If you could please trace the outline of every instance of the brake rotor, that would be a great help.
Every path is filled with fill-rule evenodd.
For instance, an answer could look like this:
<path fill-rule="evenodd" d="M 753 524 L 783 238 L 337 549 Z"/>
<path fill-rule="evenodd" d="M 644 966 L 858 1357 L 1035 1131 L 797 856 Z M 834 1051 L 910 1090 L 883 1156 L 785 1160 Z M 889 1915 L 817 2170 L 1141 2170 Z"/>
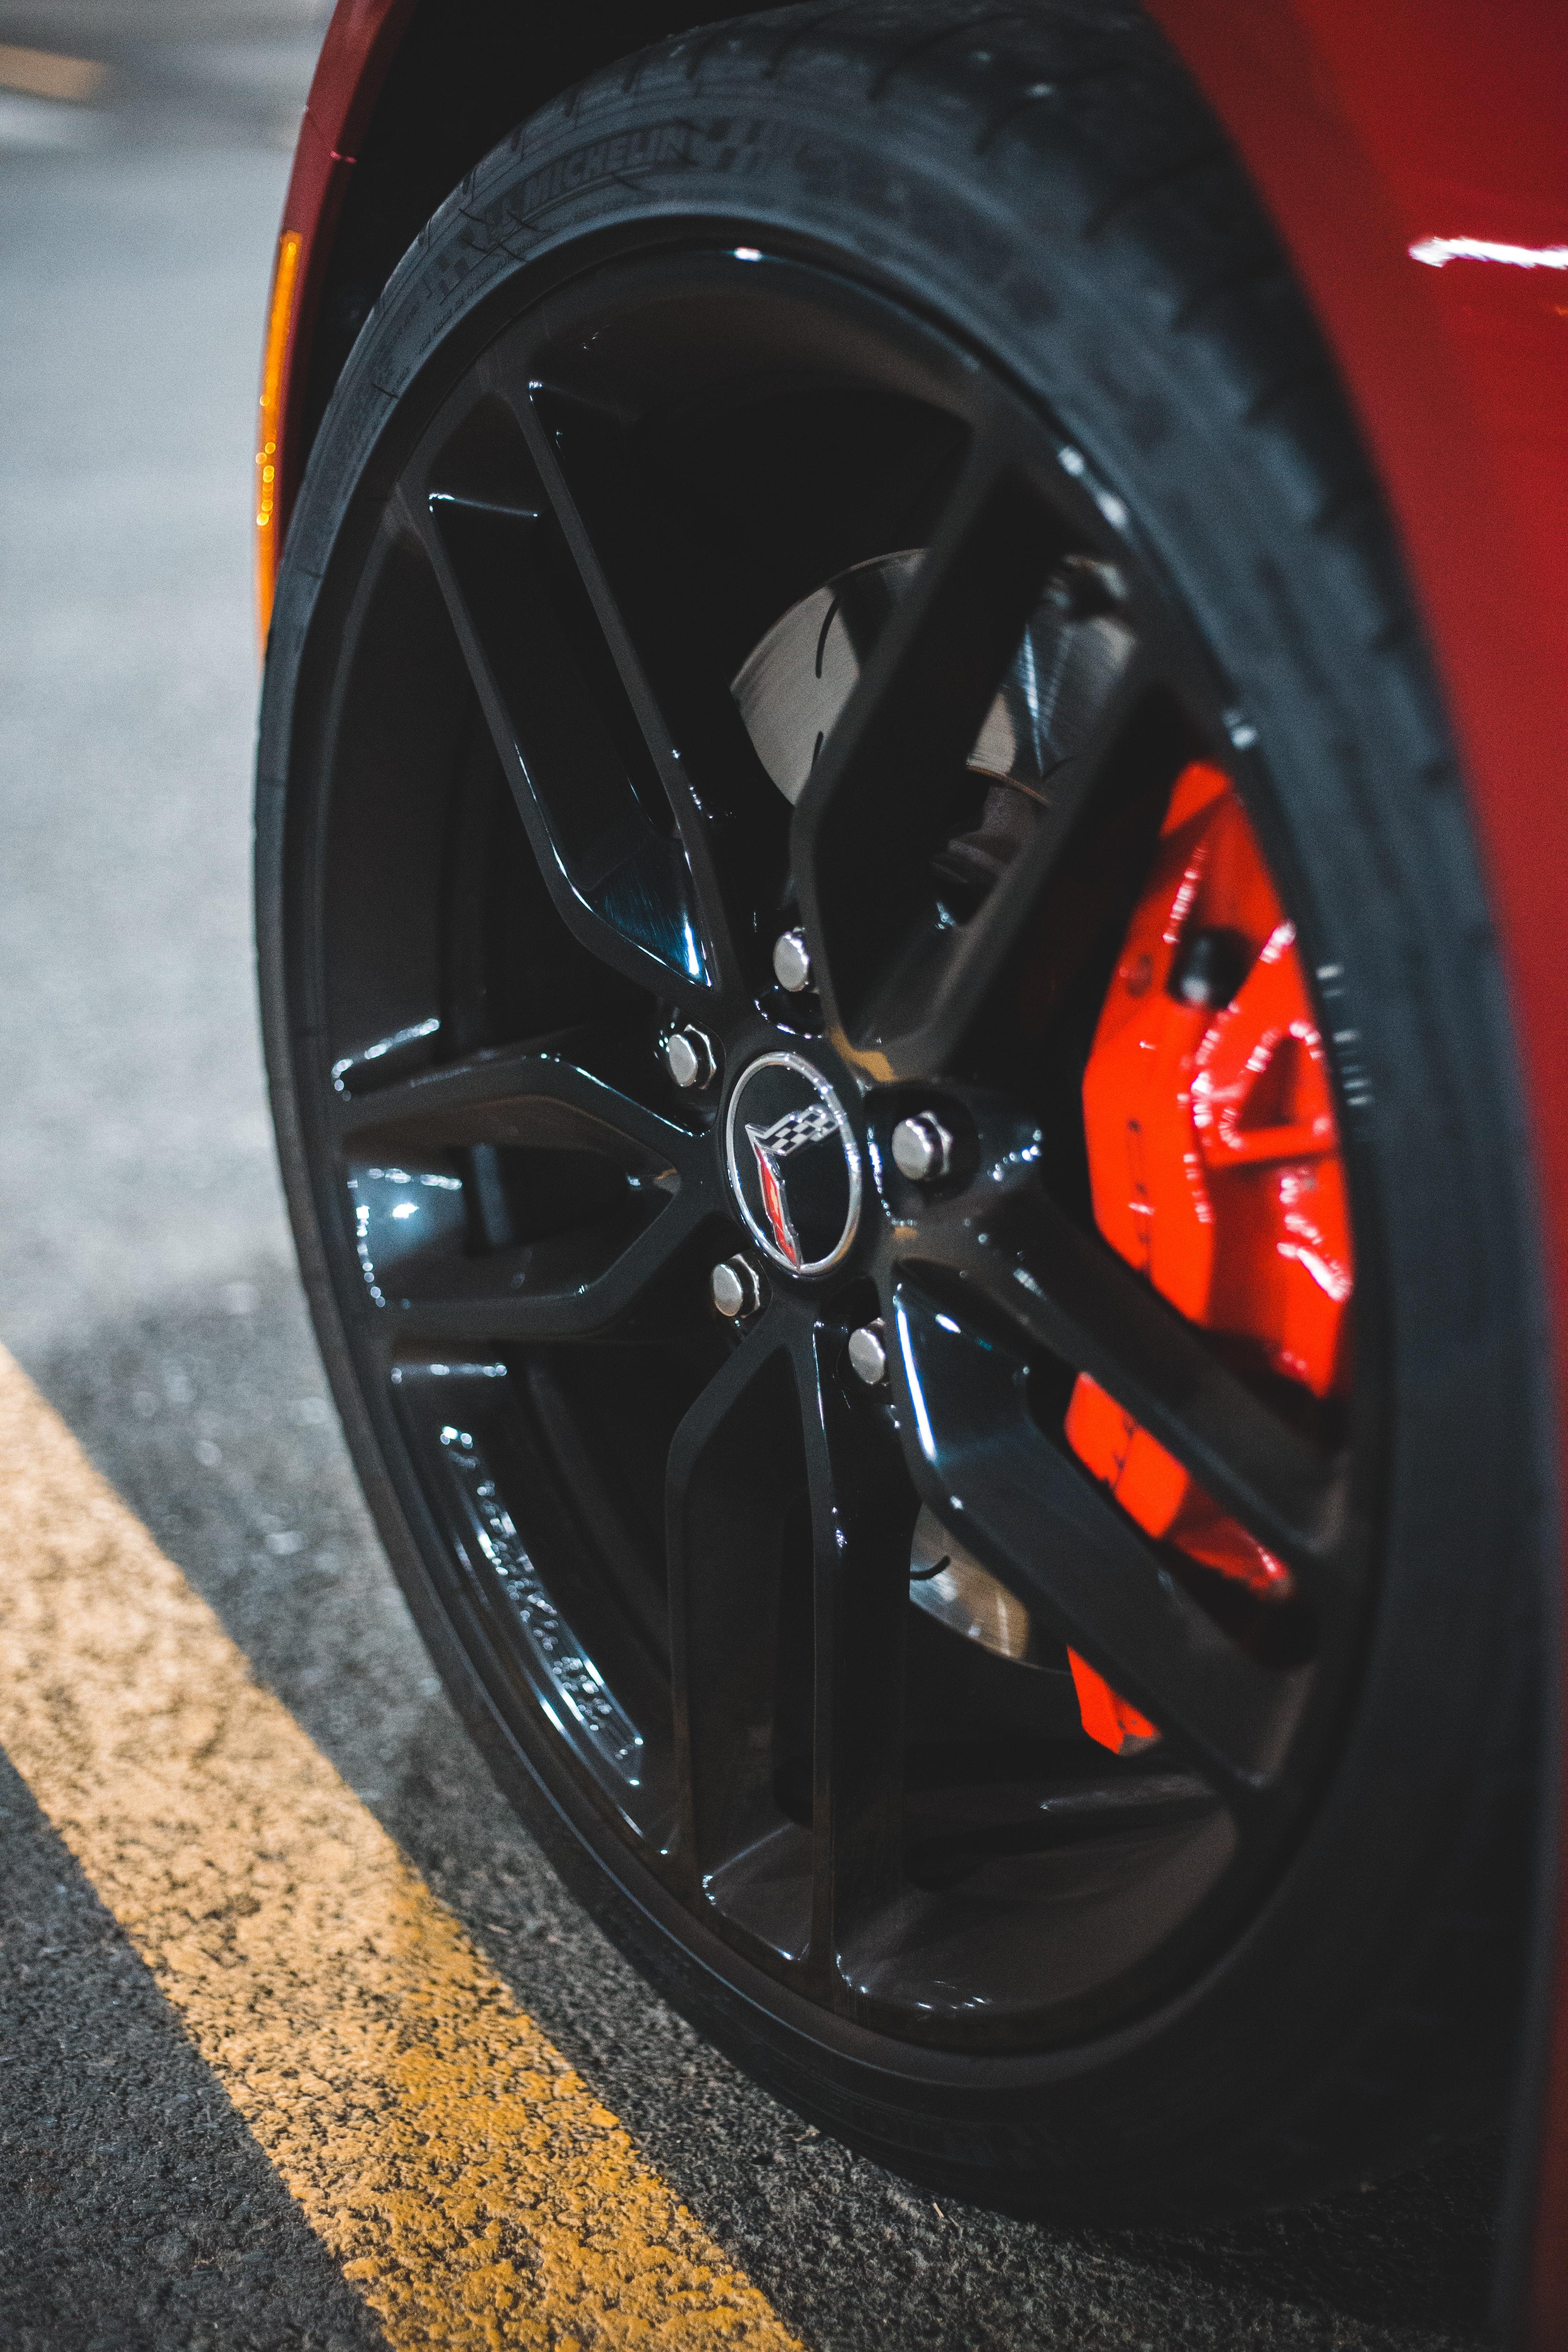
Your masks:
<path fill-rule="evenodd" d="M 848 569 L 792 606 L 760 640 L 734 678 L 731 689 L 759 758 L 778 788 L 792 803 L 800 798 L 826 739 L 858 681 L 863 660 L 925 551 L 917 548 L 868 560 Z M 1065 562 L 1031 622 L 968 759 L 968 769 L 1047 802 L 1047 782 L 1100 705 L 1131 647 L 1131 634 L 1111 611 L 1122 590 L 1110 566 L 1077 557 Z"/>
<path fill-rule="evenodd" d="M 965 764 L 987 786 L 976 824 L 952 839 L 936 862 L 939 876 L 961 915 L 969 912 L 1018 852 L 1052 795 L 1050 781 L 1101 704 L 1132 647 L 1132 635 L 1115 611 L 1123 588 L 1111 565 L 1078 556 L 1064 562 L 1030 624 Z M 847 570 L 792 606 L 755 646 L 731 688 L 762 763 L 786 800 L 798 802 L 826 739 L 858 680 L 863 660 L 925 551 L 915 548 L 869 560 Z"/>

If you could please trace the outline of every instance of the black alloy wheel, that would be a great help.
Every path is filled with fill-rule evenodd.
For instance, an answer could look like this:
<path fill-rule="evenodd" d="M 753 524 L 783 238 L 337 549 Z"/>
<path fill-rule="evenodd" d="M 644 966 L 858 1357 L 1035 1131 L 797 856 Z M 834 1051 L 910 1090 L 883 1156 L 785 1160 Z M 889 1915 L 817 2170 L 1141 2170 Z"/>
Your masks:
<path fill-rule="evenodd" d="M 437 1660 L 506 1788 L 610 1929 L 691 2014 L 807 2111 L 903 2168 L 972 2194 L 1126 2215 L 1299 2194 L 1485 2117 L 1506 2056 L 1527 1824 L 1533 1420 L 1508 1042 L 1436 708 L 1380 514 L 1307 317 L 1237 170 L 1175 65 L 1142 19 L 1047 8 L 789 11 L 676 43 L 552 106 L 485 163 L 400 267 L 338 387 L 291 530 L 268 657 L 258 804 L 260 940 L 269 1058 L 289 1201 L 323 1346 L 366 1489 Z M 1178 1312 L 1096 1230 L 1082 1100 L 1086 1058 L 1179 779 L 1199 762 L 1230 779 L 1312 975 L 1354 1228 L 1354 1377 L 1319 1402 Z M 1077 1458 L 1063 1423 L 1087 1374 L 1281 1568 L 1283 1599 L 1228 1584 L 1140 1526 Z M 1115 1754 L 1084 1736 L 1069 1651 L 1158 1730 Z"/>

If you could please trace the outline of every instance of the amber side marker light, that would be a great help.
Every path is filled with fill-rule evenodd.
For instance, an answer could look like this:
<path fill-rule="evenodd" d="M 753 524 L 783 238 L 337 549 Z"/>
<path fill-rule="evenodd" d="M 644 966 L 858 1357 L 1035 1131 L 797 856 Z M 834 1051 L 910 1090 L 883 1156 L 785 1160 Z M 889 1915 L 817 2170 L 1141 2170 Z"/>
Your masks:
<path fill-rule="evenodd" d="M 301 242 L 299 231 L 285 231 L 279 239 L 268 310 L 258 406 L 257 451 L 256 556 L 256 594 L 259 650 L 265 656 L 279 558 L 279 450 L 282 422 L 280 410 L 285 355 L 293 318 Z"/>

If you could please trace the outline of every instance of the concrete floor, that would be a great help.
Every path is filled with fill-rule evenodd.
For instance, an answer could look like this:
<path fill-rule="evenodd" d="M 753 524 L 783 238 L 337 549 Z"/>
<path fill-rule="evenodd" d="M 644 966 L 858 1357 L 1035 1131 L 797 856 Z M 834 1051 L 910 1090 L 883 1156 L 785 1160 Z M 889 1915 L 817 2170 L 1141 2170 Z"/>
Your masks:
<path fill-rule="evenodd" d="M 141 47 L 122 39 L 128 9 L 66 4 L 0 11 L 0 41 L 121 42 L 108 100 L 95 114 L 0 95 L 0 1333 L 275 1688 L 464 1922 L 525 2005 L 815 2352 L 1208 2347 L 1404 2352 L 1474 2343 L 1485 2298 L 1494 2164 L 1490 2152 L 1299 2214 L 1206 2231 L 1138 2237 L 1047 2229 L 944 2207 L 806 2129 L 705 2047 L 645 1988 L 569 1901 L 491 1788 L 435 1683 L 370 1528 L 331 1412 L 291 1266 L 266 1118 L 253 1000 L 247 883 L 249 761 L 255 690 L 247 530 L 258 320 L 315 9 L 147 7 Z M 353 2346 L 379 2337 L 16 1776 L 0 1778 L 0 2342 L 27 2348 Z"/>

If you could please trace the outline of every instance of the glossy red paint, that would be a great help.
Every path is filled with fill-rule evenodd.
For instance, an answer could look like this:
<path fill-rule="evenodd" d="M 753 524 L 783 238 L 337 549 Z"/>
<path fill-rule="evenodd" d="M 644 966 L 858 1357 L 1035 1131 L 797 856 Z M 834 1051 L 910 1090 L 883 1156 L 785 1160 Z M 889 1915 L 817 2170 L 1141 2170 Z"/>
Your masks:
<path fill-rule="evenodd" d="M 1326 1058 L 1294 939 L 1251 826 L 1222 770 L 1194 761 L 1175 782 L 1149 880 L 1123 940 L 1085 1070 L 1081 1098 L 1095 1219 L 1105 1240 L 1188 1318 L 1247 1347 L 1249 1359 L 1323 1400 L 1346 1385 L 1352 1273 L 1348 1202 Z M 1290 1571 L 1222 1511 L 1153 1436 L 1085 1373 L 1076 1383 L 1064 1426 L 1072 1449 L 1144 1530 L 1271 1604 L 1289 1598 Z M 1069 1650 L 1085 1732 L 1119 1754 L 1159 1734 Z"/>
<path fill-rule="evenodd" d="M 1568 146 L 1563 135 L 1563 92 L 1568 89 L 1568 14 L 1556 0 L 1513 0 L 1505 11 L 1465 0 L 1274 0 L 1240 10 L 1229 0 L 1150 0 L 1229 130 L 1284 234 L 1333 345 L 1401 530 L 1458 740 L 1510 979 L 1540 1192 L 1556 1368 L 1556 1461 L 1568 1462 L 1568 999 L 1560 981 L 1568 863 L 1568 272 L 1466 259 L 1437 269 L 1410 258 L 1411 245 L 1459 235 L 1545 251 L 1568 246 Z M 1544 2101 L 1528 2341 L 1533 2352 L 1568 2347 L 1568 1920 L 1559 1937 L 1556 2012 Z"/>
<path fill-rule="evenodd" d="M 1568 85 L 1568 13 L 1558 0 L 1147 0 L 1234 138 L 1292 254 L 1338 358 L 1397 521 L 1447 695 L 1484 851 L 1513 994 L 1542 1215 L 1560 1416 L 1568 1409 L 1568 994 L 1560 984 L 1568 833 L 1568 273 L 1468 258 L 1435 268 L 1411 257 L 1410 247 L 1432 237 L 1466 236 L 1541 251 L 1568 246 L 1568 143 L 1563 139 L 1562 93 Z M 301 291 L 287 361 L 286 416 L 296 415 L 321 272 L 358 142 L 415 0 L 340 0 L 310 95 L 284 219 L 303 236 Z M 1568 2347 L 1568 1926 L 1564 1931 L 1541 2179 L 1531 2352 Z M 286 434 L 279 485 L 285 514 L 297 484 L 297 450 Z M 1559 1463 L 1568 1457 L 1568 1423 L 1555 1425 Z"/>
<path fill-rule="evenodd" d="M 1149 881 L 1126 932 L 1082 1079 L 1084 1122 L 1095 1221 L 1106 1241 L 1188 1319 L 1247 1346 L 1249 1360 L 1324 1400 L 1346 1386 L 1352 1267 L 1348 1203 L 1326 1058 L 1294 939 L 1246 815 L 1221 770 L 1194 761 L 1176 782 Z M 1289 1593 L 1289 1570 L 1218 1510 L 1177 1462 L 1087 1374 L 1076 1386 L 1065 1425 L 1074 1450 L 1143 1529 L 1267 1597 Z"/>
<path fill-rule="evenodd" d="M 280 390 L 278 469 L 279 546 L 282 544 L 301 468 L 299 416 L 323 273 L 358 147 L 400 38 L 413 15 L 417 0 L 339 0 L 324 39 L 304 111 L 279 232 L 296 231 L 301 238 L 295 303 L 285 348 Z"/>

